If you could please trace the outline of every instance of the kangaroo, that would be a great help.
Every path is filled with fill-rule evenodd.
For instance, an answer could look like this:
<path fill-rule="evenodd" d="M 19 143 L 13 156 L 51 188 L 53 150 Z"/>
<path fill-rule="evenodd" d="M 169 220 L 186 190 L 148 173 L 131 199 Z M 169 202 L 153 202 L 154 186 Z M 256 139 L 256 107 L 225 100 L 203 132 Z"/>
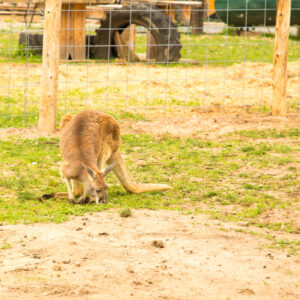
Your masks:
<path fill-rule="evenodd" d="M 68 196 L 69 200 L 75 204 L 75 196 L 81 195 L 77 203 L 86 203 L 88 193 L 95 198 L 96 203 L 103 202 L 107 202 L 108 197 L 107 193 L 108 187 L 105 181 L 105 176 L 111 171 L 113 171 L 125 189 L 131 193 L 138 193 L 156 191 L 165 191 L 172 188 L 165 184 L 139 184 L 132 181 L 126 170 L 119 148 L 121 144 L 120 130 L 120 126 L 114 118 L 101 112 L 93 110 L 87 110 L 79 113 L 73 117 L 69 115 L 64 116 L 61 123 L 60 150 L 64 163 L 61 167 L 61 175 L 67 186 L 68 193 L 56 193 L 55 196 L 60 198 Z M 106 168 L 104 164 L 109 164 Z"/>

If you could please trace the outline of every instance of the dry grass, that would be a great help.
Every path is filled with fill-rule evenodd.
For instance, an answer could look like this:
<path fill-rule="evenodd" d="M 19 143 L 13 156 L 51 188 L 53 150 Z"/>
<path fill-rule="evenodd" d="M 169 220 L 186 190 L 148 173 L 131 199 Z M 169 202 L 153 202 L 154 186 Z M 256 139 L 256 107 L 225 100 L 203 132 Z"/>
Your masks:
<path fill-rule="evenodd" d="M 62 114 L 68 111 L 73 112 L 88 108 L 103 110 L 113 114 L 124 111 L 134 114 L 140 114 L 140 117 L 152 118 L 170 115 L 176 112 L 183 113 L 185 107 L 205 107 L 213 105 L 228 106 L 234 106 L 247 105 L 255 107 L 270 106 L 272 99 L 272 64 L 254 63 L 237 64 L 226 68 L 222 67 L 193 67 L 187 68 L 180 66 L 169 68 L 160 66 L 109 64 L 97 64 L 81 65 L 71 64 L 60 65 L 59 78 L 58 113 Z M 41 64 L 30 64 L 27 70 L 24 65 L 16 64 L 2 64 L 0 66 L 0 85 L 8 87 L 0 90 L 0 96 L 3 101 L 2 116 L 22 114 L 25 112 L 37 114 L 40 95 Z M 288 102 L 292 108 L 298 105 L 300 96 L 299 69 L 299 62 L 289 62 L 288 67 Z"/>

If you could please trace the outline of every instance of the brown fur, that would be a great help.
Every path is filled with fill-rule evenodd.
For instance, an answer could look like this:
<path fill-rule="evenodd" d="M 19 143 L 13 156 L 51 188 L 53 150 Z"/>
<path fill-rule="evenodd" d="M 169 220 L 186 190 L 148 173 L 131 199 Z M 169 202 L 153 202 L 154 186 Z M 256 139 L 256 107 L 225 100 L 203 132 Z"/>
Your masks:
<path fill-rule="evenodd" d="M 72 116 L 70 115 L 65 115 L 62 119 L 60 123 L 60 130 L 62 130 L 67 124 L 67 122 L 68 124 L 70 120 L 71 122 Z"/>
<path fill-rule="evenodd" d="M 91 193 L 96 198 L 96 202 L 107 200 L 107 186 L 104 179 L 105 172 L 104 167 L 106 163 L 112 164 L 111 167 L 123 186 L 128 192 L 139 193 L 147 191 L 166 190 L 171 188 L 163 184 L 137 184 L 132 182 L 126 171 L 121 155 L 118 150 L 121 144 L 120 127 L 118 123 L 110 116 L 98 111 L 88 110 L 81 112 L 72 118 L 70 115 L 66 115 L 61 122 L 61 129 L 60 148 L 63 159 L 65 163 L 61 169 L 61 173 L 68 187 L 68 193 L 70 201 L 74 201 L 76 195 L 84 193 L 79 200 L 82 204 L 86 199 L 87 193 Z M 85 186 L 85 191 L 82 190 L 82 182 Z M 70 180 L 72 180 L 72 192 L 71 189 Z"/>

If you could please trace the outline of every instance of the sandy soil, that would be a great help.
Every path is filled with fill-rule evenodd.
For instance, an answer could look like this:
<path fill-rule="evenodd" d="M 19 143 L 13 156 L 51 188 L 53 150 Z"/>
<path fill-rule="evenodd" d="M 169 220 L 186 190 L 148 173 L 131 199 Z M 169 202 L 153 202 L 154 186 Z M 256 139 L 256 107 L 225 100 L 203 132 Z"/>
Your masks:
<path fill-rule="evenodd" d="M 224 111 L 218 106 L 212 106 L 207 110 L 194 109 L 186 113 L 186 118 L 170 118 L 151 121 L 143 121 L 135 122 L 127 120 L 120 121 L 122 134 L 137 133 L 149 134 L 153 136 L 160 136 L 168 134 L 178 137 L 188 137 L 213 139 L 218 138 L 225 134 L 240 130 L 260 130 L 278 128 L 276 129 L 293 128 L 300 128 L 300 115 L 296 113 L 290 114 L 286 117 L 279 117 L 247 111 L 247 108 L 233 107 Z M 20 136 L 24 138 L 37 138 L 46 136 L 48 137 L 59 136 L 59 132 L 54 135 L 46 135 L 35 128 L 9 128 L 5 129 L 0 129 L 0 139 L 4 140 L 9 139 L 13 136 Z"/>
<path fill-rule="evenodd" d="M 217 223 L 204 215 L 191 216 L 169 211 L 149 211 L 142 210 L 133 212 L 133 216 L 127 219 L 121 218 L 115 210 L 83 217 L 72 217 L 70 221 L 60 224 L 6 225 L 0 227 L 0 237 L 13 246 L 9 249 L 0 251 L 0 291 L 1 299 L 300 299 L 300 259 L 278 250 L 261 247 L 268 242 L 263 239 L 234 231 L 240 226 L 227 223 L 222 225 L 227 231 L 218 230 Z"/>
<path fill-rule="evenodd" d="M 170 134 L 174 136 L 181 137 L 208 138 L 212 138 L 214 139 L 226 134 L 241 130 L 260 130 L 269 129 L 300 128 L 300 114 L 290 114 L 286 117 L 281 117 L 249 112 L 240 108 L 232 108 L 226 112 L 218 111 L 218 106 L 217 107 L 212 106 L 209 112 L 194 109 L 187 118 L 170 119 L 165 119 L 148 122 L 142 121 L 132 124 L 131 127 L 138 132 L 154 135 L 161 135 Z"/>

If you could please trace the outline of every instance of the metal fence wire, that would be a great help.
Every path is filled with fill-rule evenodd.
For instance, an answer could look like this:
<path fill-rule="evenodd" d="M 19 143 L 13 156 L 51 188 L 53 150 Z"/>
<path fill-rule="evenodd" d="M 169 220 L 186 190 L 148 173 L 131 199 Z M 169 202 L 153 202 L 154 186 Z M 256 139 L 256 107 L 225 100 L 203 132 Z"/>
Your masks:
<path fill-rule="evenodd" d="M 247 1 L 211 0 L 194 2 L 190 1 L 132 1 L 112 2 L 107 0 L 89 1 L 82 0 L 82 4 L 62 4 L 60 40 L 60 59 L 57 104 L 58 121 L 66 113 L 75 113 L 84 109 L 96 109 L 109 113 L 118 119 L 127 118 L 135 120 L 186 117 L 196 113 L 203 113 L 218 110 L 225 113 L 233 109 L 242 109 L 266 112 L 270 110 L 272 98 L 272 77 L 276 6 L 276 0 L 251 0 Z M 1 99 L 0 112 L 0 127 L 29 127 L 37 125 L 41 92 L 41 83 L 43 40 L 44 6 L 42 1 L 14 2 L 0 3 L 0 95 Z M 291 27 L 289 42 L 287 96 L 289 111 L 299 111 L 300 93 L 300 0 L 293 0 L 292 4 Z"/>

